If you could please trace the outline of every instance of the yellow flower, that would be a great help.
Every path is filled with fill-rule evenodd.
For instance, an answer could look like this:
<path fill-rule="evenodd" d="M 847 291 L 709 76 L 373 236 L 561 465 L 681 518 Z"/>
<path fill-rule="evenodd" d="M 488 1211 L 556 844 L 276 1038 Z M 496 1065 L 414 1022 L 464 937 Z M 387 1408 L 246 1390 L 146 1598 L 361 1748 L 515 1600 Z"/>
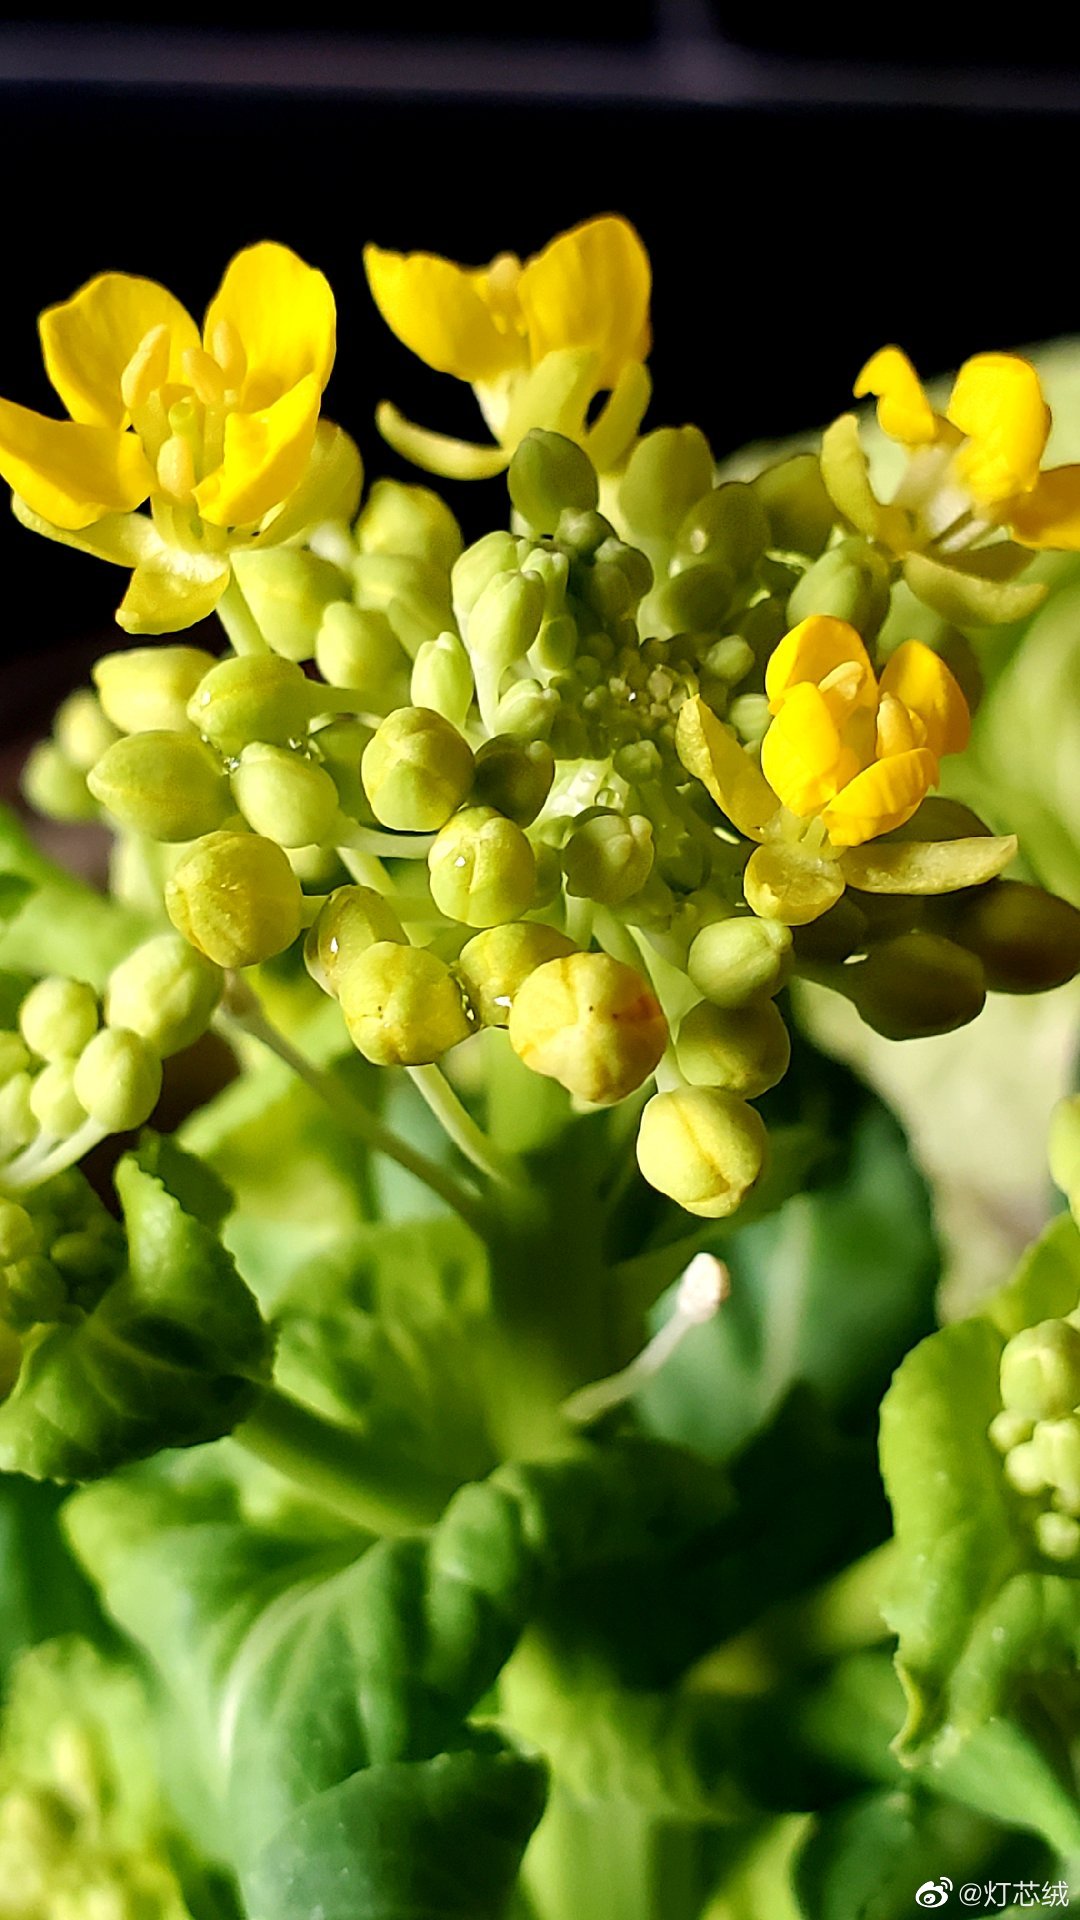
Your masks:
<path fill-rule="evenodd" d="M 428 365 L 472 385 L 497 446 L 478 446 L 434 433 L 408 422 L 387 402 L 378 411 L 379 428 L 396 449 L 432 471 L 453 477 L 483 477 L 503 470 L 523 435 L 536 426 L 559 432 L 585 446 L 600 472 L 615 466 L 637 430 L 650 394 L 644 363 L 650 347 L 649 309 L 651 274 L 647 252 L 632 226 L 617 215 L 594 218 L 559 236 L 524 264 L 513 254 L 501 254 L 485 268 L 469 269 L 429 253 L 399 254 L 368 245 L 363 257 L 374 301 L 393 332 Z M 592 400 L 605 390 L 612 395 L 597 422 L 586 426 Z"/>
<path fill-rule="evenodd" d="M 268 529 L 329 449 L 326 428 L 318 445 L 320 403 L 335 353 L 335 301 L 327 280 L 284 246 L 264 242 L 236 255 L 206 313 L 202 335 L 183 306 L 161 285 L 140 277 L 106 272 L 42 315 L 39 326 L 46 371 L 70 417 L 59 421 L 0 399 L 0 472 L 13 488 L 18 516 L 41 532 L 137 570 L 118 618 L 133 630 L 159 631 L 197 619 L 212 607 L 230 580 L 227 549 Z M 134 512 L 149 499 L 153 518 Z"/>

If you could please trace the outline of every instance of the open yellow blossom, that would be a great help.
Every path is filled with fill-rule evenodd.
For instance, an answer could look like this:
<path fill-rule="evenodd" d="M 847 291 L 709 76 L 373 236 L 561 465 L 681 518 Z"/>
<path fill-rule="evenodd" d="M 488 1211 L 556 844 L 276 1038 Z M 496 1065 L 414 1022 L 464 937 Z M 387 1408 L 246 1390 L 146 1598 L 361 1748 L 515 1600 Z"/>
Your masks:
<path fill-rule="evenodd" d="M 335 301 L 327 279 L 284 246 L 263 242 L 235 256 L 206 314 L 202 332 L 173 294 L 151 280 L 113 272 L 98 275 L 68 300 L 43 312 L 39 325 L 46 370 L 70 417 L 60 421 L 0 399 L 0 472 L 13 488 L 19 517 L 40 531 L 137 570 L 119 619 L 139 631 L 188 624 L 213 606 L 229 581 L 228 547 L 256 536 L 302 486 L 316 449 L 321 399 L 335 356 Z M 133 512 L 149 499 L 153 518 Z"/>
<path fill-rule="evenodd" d="M 378 411 L 379 428 L 395 448 L 432 471 L 455 477 L 483 477 L 503 470 L 522 437 L 535 426 L 557 431 L 585 446 L 600 472 L 615 466 L 637 430 L 650 394 L 644 363 L 651 343 L 649 309 L 651 274 L 647 252 L 632 225 L 618 216 L 602 216 L 574 227 L 525 262 L 506 252 L 485 267 L 473 270 L 428 253 L 399 254 L 368 245 L 363 256 L 371 291 L 383 318 L 406 346 L 432 367 L 471 384 L 497 446 L 479 446 L 434 433 L 408 422 L 387 402 Z M 592 401 L 603 391 L 612 396 L 595 424 L 586 425 Z"/>

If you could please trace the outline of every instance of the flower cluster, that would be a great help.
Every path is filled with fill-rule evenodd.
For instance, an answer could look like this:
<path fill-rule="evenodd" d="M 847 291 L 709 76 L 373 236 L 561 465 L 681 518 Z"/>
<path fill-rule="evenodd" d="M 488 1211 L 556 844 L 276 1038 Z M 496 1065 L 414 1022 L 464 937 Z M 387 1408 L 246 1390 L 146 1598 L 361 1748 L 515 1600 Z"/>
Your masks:
<path fill-rule="evenodd" d="M 1080 1318 L 1077 1314 L 1024 1328 L 1010 1340 L 1002 1355 L 1000 1380 L 1003 1409 L 991 1422 L 990 1439 L 1004 1457 L 1004 1470 L 1009 1483 L 1021 1497 L 1041 1551 L 1049 1560 L 1073 1562 L 1080 1551 Z"/>

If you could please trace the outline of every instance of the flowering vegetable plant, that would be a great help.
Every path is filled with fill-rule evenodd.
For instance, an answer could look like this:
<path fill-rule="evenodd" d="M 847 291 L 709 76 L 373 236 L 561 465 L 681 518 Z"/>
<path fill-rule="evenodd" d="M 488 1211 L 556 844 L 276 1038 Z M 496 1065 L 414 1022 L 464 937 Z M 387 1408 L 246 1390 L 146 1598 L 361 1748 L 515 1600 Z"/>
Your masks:
<path fill-rule="evenodd" d="M 430 367 L 472 385 L 491 441 L 461 442 L 380 407 L 385 439 L 429 474 L 507 480 L 504 523 L 473 541 L 427 484 L 365 479 L 354 441 L 320 414 L 337 342 L 327 279 L 280 244 L 256 244 L 230 263 L 202 327 L 156 282 L 107 272 L 41 315 L 44 362 L 66 420 L 0 400 L 0 467 L 23 525 L 129 573 L 116 619 L 137 642 L 106 653 L 25 764 L 24 793 L 39 814 L 110 829 L 108 895 L 48 862 L 13 814 L 0 830 L 0 1652 L 0 1918 L 26 1920 L 739 1920 L 906 1914 L 927 1877 L 1037 1884 L 1062 1905 L 1080 1868 L 1080 1232 L 1061 1211 L 1002 1292 L 934 1332 L 940 1259 L 927 1183 L 888 1107 L 820 1044 L 823 1002 L 889 1043 L 956 1033 L 993 997 L 1063 989 L 1080 969 L 1075 790 L 1045 785 L 1077 712 L 1074 680 L 1040 706 L 1026 662 L 1080 658 L 1080 466 L 1043 464 L 1052 422 L 1035 365 L 1009 353 L 969 359 L 939 409 L 898 347 L 877 352 L 856 379 L 893 450 L 851 413 L 813 442 L 725 467 L 696 425 L 647 429 L 650 265 L 639 235 L 610 215 L 482 269 L 368 247 L 369 287 L 388 326 Z M 1080 1111 L 1066 1099 L 1050 1140 L 1054 1179 L 1080 1208 Z"/>

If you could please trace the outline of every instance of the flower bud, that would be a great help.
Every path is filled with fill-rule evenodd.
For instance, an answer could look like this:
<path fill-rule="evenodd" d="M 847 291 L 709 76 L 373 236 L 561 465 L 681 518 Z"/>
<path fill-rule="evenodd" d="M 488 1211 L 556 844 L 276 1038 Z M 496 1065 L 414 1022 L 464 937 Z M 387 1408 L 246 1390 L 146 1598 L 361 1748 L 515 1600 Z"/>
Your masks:
<path fill-rule="evenodd" d="M 204 676 L 188 704 L 188 718 L 225 757 L 236 757 L 250 741 L 259 740 L 281 745 L 303 738 L 317 706 L 318 691 L 295 663 L 271 653 L 232 656 L 218 663 Z"/>
<path fill-rule="evenodd" d="M 780 922 L 789 927 L 805 924 L 819 917 L 835 904 L 844 891 L 844 883 L 835 861 L 807 855 L 801 848 L 777 843 L 757 847 L 751 856 L 743 875 L 744 896 L 752 912 L 761 918 Z"/>
<path fill-rule="evenodd" d="M 543 963 L 524 980 L 513 1001 L 509 1020 L 510 1042 L 526 1066 L 536 1072 L 555 1079 L 569 1091 L 592 1104 L 612 1105 L 639 1087 L 655 1069 L 668 1042 L 667 1024 L 657 999 L 638 972 L 603 952 L 577 952 Z"/>
<path fill-rule="evenodd" d="M 1027 1497 L 1038 1496 L 1047 1490 L 1047 1482 L 1043 1471 L 1039 1453 L 1032 1441 L 1018 1443 L 1008 1451 L 1003 1464 L 1005 1478 L 1015 1491 Z"/>
<path fill-rule="evenodd" d="M 410 699 L 413 705 L 437 711 L 456 728 L 463 728 L 472 702 L 474 687 L 473 674 L 468 655 L 461 641 L 455 633 L 447 631 L 433 640 L 424 642 L 418 650 L 413 666 L 410 687 Z"/>
<path fill-rule="evenodd" d="M 549 961 L 566 957 L 575 950 L 573 942 L 557 930 L 543 923 L 515 922 L 489 928 L 479 933 L 464 946 L 456 963 L 456 970 L 482 1023 L 486 1026 L 508 1026 L 511 1005 L 522 984 L 537 967 Z"/>
<path fill-rule="evenodd" d="M 0 1267 L 29 1255 L 38 1250 L 37 1230 L 31 1216 L 23 1206 L 10 1199 L 0 1198 Z"/>
<path fill-rule="evenodd" d="M 106 716 L 96 695 L 88 690 L 80 690 L 71 694 L 61 705 L 54 718 L 53 730 L 55 741 L 66 760 L 84 774 L 89 772 L 118 737 L 117 729 Z"/>
<path fill-rule="evenodd" d="M 560 546 L 567 549 L 581 560 L 590 560 L 605 541 L 615 536 L 615 531 L 609 520 L 595 510 L 566 509 L 560 516 L 556 532 L 556 538 Z"/>
<path fill-rule="evenodd" d="M 28 1071 L 15 1074 L 0 1087 L 0 1153 L 11 1155 L 22 1150 L 36 1137 L 38 1127 L 30 1105 L 31 1079 Z"/>
<path fill-rule="evenodd" d="M 974 955 L 937 934 L 918 931 L 899 935 L 872 948 L 865 960 L 844 969 L 837 983 L 853 1001 L 862 1019 L 884 1037 L 896 1040 L 929 1036 L 951 1031 L 972 1021 L 984 1005 L 985 989 L 981 963 Z"/>
<path fill-rule="evenodd" d="M 497 530 L 484 536 L 463 552 L 453 566 L 451 580 L 453 606 L 460 618 L 469 616 L 482 592 L 496 575 L 516 568 L 518 563 L 518 544 L 512 533 Z"/>
<path fill-rule="evenodd" d="M 1070 903 L 1026 882 L 999 879 L 937 903 L 942 929 L 981 960 L 987 990 L 1014 993 L 1042 992 L 1070 981 L 1080 969 L 1080 912 Z"/>
<path fill-rule="evenodd" d="M 572 614 L 564 613 L 543 619 L 536 639 L 529 650 L 528 661 L 534 671 L 548 674 L 563 673 L 572 666 L 578 649 L 579 636 L 577 623 Z"/>
<path fill-rule="evenodd" d="M 742 582 L 752 579 L 758 562 L 770 542 L 768 521 L 755 489 L 745 482 L 731 481 L 714 488 L 697 501 L 684 518 L 677 531 L 677 547 L 681 553 L 695 560 L 707 557 L 721 562 L 735 581 Z"/>
<path fill-rule="evenodd" d="M 428 831 L 442 827 L 465 798 L 473 779 L 473 754 L 462 736 L 442 715 L 430 709 L 415 706 L 396 709 L 381 724 L 362 754 L 361 769 L 364 788 L 376 818 L 389 828 L 411 831 Z"/>
<path fill-rule="evenodd" d="M 30 1091 L 30 1108 L 43 1133 L 63 1140 L 75 1133 L 85 1120 L 86 1114 L 74 1091 L 74 1062 L 68 1059 L 57 1059 L 48 1063 L 33 1079 Z"/>
<path fill-rule="evenodd" d="M 707 650 L 702 664 L 704 673 L 710 680 L 719 681 L 724 688 L 734 687 L 744 679 L 754 665 L 755 654 L 749 643 L 741 635 L 729 635 L 717 641 Z"/>
<path fill-rule="evenodd" d="M 144 942 L 113 970 L 106 989 L 105 1010 L 107 1025 L 136 1032 L 162 1060 L 188 1048 L 206 1031 L 221 996 L 223 981 L 221 970 L 177 933 L 167 931 Z"/>
<path fill-rule="evenodd" d="M 594 807 L 580 816 L 563 849 L 562 859 L 568 894 L 607 905 L 619 905 L 637 893 L 647 880 L 654 864 L 653 826 L 647 817 L 636 813 L 628 816 L 612 810 Z"/>
<path fill-rule="evenodd" d="M 531 679 L 520 679 L 511 683 L 498 702 L 494 717 L 498 733 L 526 739 L 538 739 L 547 737 L 560 710 L 559 695 L 555 689 L 541 686 Z"/>
<path fill-rule="evenodd" d="M 320 844 L 329 833 L 338 814 L 338 791 L 326 769 L 288 749 L 256 741 L 245 747 L 231 779 L 232 794 L 239 810 L 256 834 L 262 834 L 288 849 Z"/>
<path fill-rule="evenodd" d="M 784 923 L 747 916 L 721 920 L 703 927 L 690 946 L 687 963 L 688 976 L 701 993 L 718 1008 L 737 1009 L 760 997 L 770 997 L 780 991 L 790 974 L 792 961 L 792 934 Z"/>
<path fill-rule="evenodd" d="M 427 858 L 432 896 L 439 909 L 447 917 L 473 927 L 491 927 L 517 918 L 532 905 L 536 876 L 535 861 L 531 845 L 520 828 L 490 807 L 468 807 L 459 812 L 441 829 Z"/>
<path fill-rule="evenodd" d="M 1073 1514 L 1080 1514 L 1080 1422 L 1074 1413 L 1062 1417 L 1042 1420 L 1035 1426 L 1031 1441 L 1045 1484 L 1057 1490 L 1066 1509 Z"/>
<path fill-rule="evenodd" d="M 693 1086 L 717 1087 L 753 1100 L 781 1081 L 790 1063 L 791 1043 L 786 1024 L 772 1000 L 763 999 L 736 1009 L 721 1008 L 703 1001 L 689 1011 L 679 1026 L 676 1049 L 679 1068 Z"/>
<path fill-rule="evenodd" d="M 673 537 L 693 506 L 711 489 L 713 481 L 713 458 L 705 437 L 695 426 L 680 428 L 662 428 L 648 434 L 635 445 L 618 491 L 621 512 L 635 533 L 660 539 Z"/>
<path fill-rule="evenodd" d="M 871 925 L 870 914 L 876 912 L 871 900 L 885 901 L 903 899 L 908 913 L 908 930 L 924 904 L 910 896 L 861 896 L 869 912 L 858 904 L 858 896 L 850 888 L 835 904 L 815 920 L 795 929 L 793 948 L 795 960 L 829 964 L 839 963 L 865 948 L 868 943 Z M 779 927 L 778 921 L 767 924 Z"/>
<path fill-rule="evenodd" d="M 68 1306 L 67 1290 L 60 1274 L 51 1261 L 40 1253 L 25 1256 L 9 1264 L 3 1273 L 5 1317 L 16 1331 L 25 1332 L 35 1325 L 57 1321 Z"/>
<path fill-rule="evenodd" d="M 875 637 L 889 609 L 891 590 L 891 562 L 862 538 L 850 538 L 825 551 L 803 575 L 789 597 L 788 620 L 793 625 L 813 615 L 829 615 L 849 623 L 868 641 Z"/>
<path fill-rule="evenodd" d="M 393 702 L 393 695 L 403 688 L 407 657 L 384 612 L 361 609 L 348 602 L 337 600 L 325 609 L 315 640 L 315 659 L 320 672 L 328 685 L 356 692 L 373 711 L 386 711 Z"/>
<path fill-rule="evenodd" d="M 304 959 L 308 972 L 325 993 L 336 997 L 340 991 L 341 979 L 363 953 L 377 943 L 409 944 L 399 919 L 387 900 L 374 889 L 356 884 L 337 888 L 324 903 L 305 938 Z"/>
<path fill-rule="evenodd" d="M 509 493 L 513 506 L 529 526 L 540 534 L 554 534 L 563 509 L 589 510 L 597 508 L 599 493 L 596 473 L 584 450 L 560 434 L 534 428 L 520 442 L 511 461 L 508 474 Z"/>
<path fill-rule="evenodd" d="M 7 1030 L 0 1030 L 0 1087 L 12 1077 L 27 1068 L 30 1060 L 30 1053 L 19 1033 Z"/>
<path fill-rule="evenodd" d="M 647 1182 L 691 1213 L 707 1218 L 724 1218 L 733 1213 L 761 1175 L 767 1152 L 767 1134 L 759 1113 L 733 1094 L 692 1087 L 659 1093 L 650 1100 L 642 1113 L 637 1142 L 638 1165 Z"/>
<path fill-rule="evenodd" d="M 93 988 L 83 982 L 60 976 L 49 976 L 38 981 L 25 997 L 19 1009 L 19 1026 L 24 1041 L 31 1052 L 46 1060 L 54 1060 L 78 1054 L 97 1029 L 99 1020 L 98 1003 Z"/>
<path fill-rule="evenodd" d="M 522 658 L 536 639 L 544 612 L 545 586 L 538 574 L 525 571 L 509 571 L 494 575 L 475 602 L 467 622 L 466 639 L 470 656 L 477 665 L 494 674 L 500 673 Z"/>
<path fill-rule="evenodd" d="M 545 599 L 545 621 L 566 613 L 566 598 L 569 582 L 570 564 L 568 555 L 559 548 L 543 545 L 534 545 L 528 548 L 522 564 L 529 574 L 537 576 L 544 583 Z"/>
<path fill-rule="evenodd" d="M 522 828 L 529 826 L 545 804 L 554 778 L 555 758 L 549 746 L 541 740 L 519 741 L 508 735 L 497 735 L 484 743 L 477 752 L 471 801 L 475 804 L 493 808 Z"/>
<path fill-rule="evenodd" d="M 381 479 L 374 483 L 355 527 L 356 543 L 363 553 L 411 556 L 445 570 L 450 569 L 462 551 L 462 538 L 456 519 L 439 495 L 425 487 Z"/>
<path fill-rule="evenodd" d="M 1069 1515 L 1048 1510 L 1037 1515 L 1033 1524 L 1037 1543 L 1041 1554 L 1059 1564 L 1073 1561 L 1080 1550 L 1080 1523 Z"/>
<path fill-rule="evenodd" d="M 106 753 L 87 778 L 90 792 L 122 826 L 162 842 L 184 842 L 218 827 L 233 809 L 228 784 L 215 754 L 193 734 L 153 730 L 120 738 Z"/>
<path fill-rule="evenodd" d="M 242 968 L 268 959 L 291 945 L 300 931 L 302 898 L 300 886 L 283 851 L 274 842 L 253 834 L 218 832 L 199 840 L 181 859 L 166 884 L 165 905 L 174 926 L 199 951 L 224 969 Z"/>
<path fill-rule="evenodd" d="M 441 569 L 411 556 L 361 552 L 354 562 L 353 570 L 356 601 L 362 607 L 383 612 L 405 650 L 413 656 L 424 640 L 432 639 L 452 625 L 453 619 L 447 580 Z"/>
<path fill-rule="evenodd" d="M 1002 1354 L 1000 1368 L 1001 1395 L 1005 1407 L 1038 1421 L 1053 1420 L 1080 1407 L 1080 1330 L 1063 1319 L 1050 1319 L 1021 1331 L 1010 1340 Z"/>
<path fill-rule="evenodd" d="M 200 649 L 182 645 L 138 648 L 106 655 L 93 667 L 93 677 L 105 715 L 122 734 L 149 731 L 182 731 L 187 724 L 189 703 L 203 678 L 215 665 L 214 656 Z"/>
<path fill-rule="evenodd" d="M 85 775 L 69 761 L 52 740 L 42 740 L 33 747 L 23 766 L 20 778 L 21 790 L 28 804 L 43 817 L 66 823 L 79 823 L 97 819 L 97 806 L 89 791 Z"/>
<path fill-rule="evenodd" d="M 836 521 L 836 511 L 824 485 L 817 455 L 803 452 L 766 469 L 753 481 L 754 490 L 769 522 L 769 546 L 780 551 L 816 556 L 826 547 Z"/>
<path fill-rule="evenodd" d="M 98 1033 L 81 1054 L 74 1071 L 74 1092 L 89 1116 L 108 1133 L 125 1132 L 139 1127 L 148 1120 L 159 1098 L 162 1081 L 161 1059 L 137 1032 L 111 1026 Z"/>
<path fill-rule="evenodd" d="M 303 548 L 277 546 L 234 550 L 231 557 L 236 579 L 259 629 L 272 651 L 288 660 L 302 662 L 314 656 L 316 637 L 326 608 L 334 602 L 350 599 L 350 581 L 336 566 Z"/>
<path fill-rule="evenodd" d="M 374 1065 L 429 1065 L 470 1034 L 471 1027 L 460 987 L 444 962 L 428 950 L 381 940 L 368 948 L 338 975 L 339 997 L 349 1034 L 356 1048 Z"/>
<path fill-rule="evenodd" d="M 988 1433 L 994 1447 L 1003 1454 L 1009 1453 L 1012 1449 L 1031 1438 L 1034 1424 L 1030 1418 L 1013 1410 L 1003 1409 L 990 1421 Z"/>
<path fill-rule="evenodd" d="M 312 738 L 325 768 L 335 783 L 342 812 L 352 819 L 374 825 L 374 820 L 361 779 L 361 763 L 363 752 L 373 736 L 373 728 L 358 719 L 341 717 L 317 729 Z"/>
<path fill-rule="evenodd" d="M 722 631 L 731 605 L 735 582 L 730 569 L 721 561 L 711 559 L 682 567 L 658 587 L 649 602 L 652 626 L 660 636 L 671 636 L 687 630 L 703 632 Z"/>

